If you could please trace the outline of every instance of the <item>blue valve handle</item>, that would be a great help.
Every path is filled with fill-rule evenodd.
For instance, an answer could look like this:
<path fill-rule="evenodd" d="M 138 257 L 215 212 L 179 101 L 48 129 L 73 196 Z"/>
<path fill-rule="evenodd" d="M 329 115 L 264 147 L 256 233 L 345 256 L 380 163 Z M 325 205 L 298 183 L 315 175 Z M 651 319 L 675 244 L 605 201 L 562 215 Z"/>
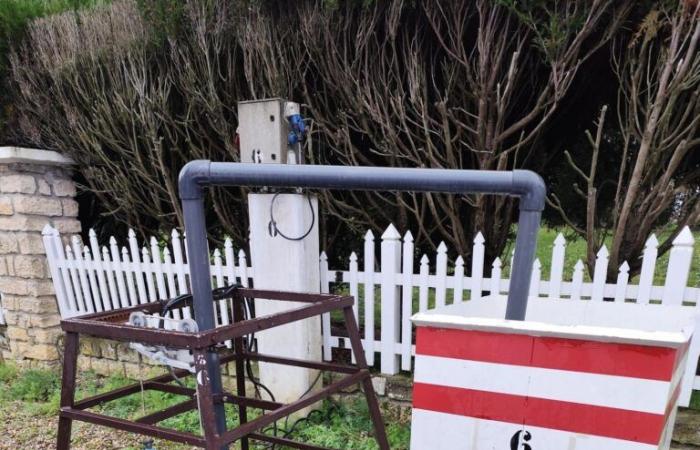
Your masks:
<path fill-rule="evenodd" d="M 295 114 L 288 117 L 289 122 L 291 127 L 291 130 L 288 135 L 288 144 L 293 146 L 302 141 L 304 138 L 306 132 L 306 128 L 302 116 L 299 114 Z"/>

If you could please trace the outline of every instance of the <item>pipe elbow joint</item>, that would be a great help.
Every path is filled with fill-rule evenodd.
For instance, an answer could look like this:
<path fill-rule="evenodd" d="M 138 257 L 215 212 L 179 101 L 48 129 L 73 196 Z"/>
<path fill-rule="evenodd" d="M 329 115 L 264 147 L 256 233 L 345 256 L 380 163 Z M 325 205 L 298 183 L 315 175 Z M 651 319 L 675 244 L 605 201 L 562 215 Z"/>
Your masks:
<path fill-rule="evenodd" d="M 541 211 L 545 208 L 546 192 L 546 186 L 541 176 L 534 172 L 529 170 L 513 170 L 513 185 L 516 191 L 520 196 L 520 209 L 528 211 Z"/>
<path fill-rule="evenodd" d="M 178 183 L 179 187 L 179 193 L 181 200 L 194 200 L 203 198 L 203 188 L 209 183 L 210 177 L 210 166 L 211 162 L 208 160 L 194 160 L 189 162 L 180 170 Z"/>

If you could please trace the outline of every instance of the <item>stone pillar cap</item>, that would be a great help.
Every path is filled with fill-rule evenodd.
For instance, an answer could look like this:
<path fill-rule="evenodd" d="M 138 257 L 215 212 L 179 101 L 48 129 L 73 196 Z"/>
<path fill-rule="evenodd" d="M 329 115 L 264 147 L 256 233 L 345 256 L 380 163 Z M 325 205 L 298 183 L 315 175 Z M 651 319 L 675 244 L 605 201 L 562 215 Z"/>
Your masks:
<path fill-rule="evenodd" d="M 7 146 L 4 147 L 0 146 L 0 164 L 19 163 L 66 166 L 76 164 L 73 160 L 55 151 L 28 148 Z"/>

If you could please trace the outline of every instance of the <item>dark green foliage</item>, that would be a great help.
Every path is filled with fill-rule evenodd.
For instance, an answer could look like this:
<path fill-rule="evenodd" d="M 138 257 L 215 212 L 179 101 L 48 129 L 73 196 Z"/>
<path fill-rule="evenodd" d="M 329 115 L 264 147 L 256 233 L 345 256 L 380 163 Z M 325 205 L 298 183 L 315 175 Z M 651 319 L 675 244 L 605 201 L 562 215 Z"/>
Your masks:
<path fill-rule="evenodd" d="M 50 400 L 56 393 L 60 386 L 60 379 L 57 373 L 53 371 L 40 369 L 31 369 L 21 373 L 10 386 L 9 393 L 10 399 L 34 402 L 45 402 Z"/>
<path fill-rule="evenodd" d="M 161 45 L 169 38 L 176 38 L 182 34 L 183 21 L 185 20 L 184 14 L 185 4 L 182 0 L 138 0 L 138 7 L 150 29 L 150 37 L 155 44 Z"/>
<path fill-rule="evenodd" d="M 24 37 L 27 27 L 32 20 L 61 12 L 89 7 L 102 3 L 106 3 L 109 0 L 0 0 L 0 146 L 5 140 L 4 129 L 11 117 L 13 111 L 12 102 L 12 91 L 9 85 L 9 54 L 12 46 L 18 46 Z"/>
<path fill-rule="evenodd" d="M 5 363 L 0 363 L 0 387 L 4 387 L 2 386 L 13 381 L 17 375 L 17 368 L 13 364 Z"/>

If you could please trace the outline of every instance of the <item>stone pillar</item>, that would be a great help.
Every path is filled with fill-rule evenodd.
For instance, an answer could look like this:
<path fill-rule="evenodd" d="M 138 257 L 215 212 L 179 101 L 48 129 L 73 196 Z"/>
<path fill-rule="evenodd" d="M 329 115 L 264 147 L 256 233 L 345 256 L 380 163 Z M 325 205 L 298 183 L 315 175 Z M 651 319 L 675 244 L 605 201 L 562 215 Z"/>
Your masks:
<path fill-rule="evenodd" d="M 4 330 L 0 327 L 0 333 L 4 332 L 7 346 L 2 352 L 2 358 L 25 364 L 34 364 L 58 360 L 57 344 L 60 336 L 59 313 L 42 240 L 42 229 L 47 223 L 65 234 L 81 233 L 81 226 L 77 219 L 78 205 L 75 199 L 76 188 L 71 176 L 72 161 L 57 152 L 13 147 L 0 147 L 0 307 L 3 311 L 6 324 Z"/>

